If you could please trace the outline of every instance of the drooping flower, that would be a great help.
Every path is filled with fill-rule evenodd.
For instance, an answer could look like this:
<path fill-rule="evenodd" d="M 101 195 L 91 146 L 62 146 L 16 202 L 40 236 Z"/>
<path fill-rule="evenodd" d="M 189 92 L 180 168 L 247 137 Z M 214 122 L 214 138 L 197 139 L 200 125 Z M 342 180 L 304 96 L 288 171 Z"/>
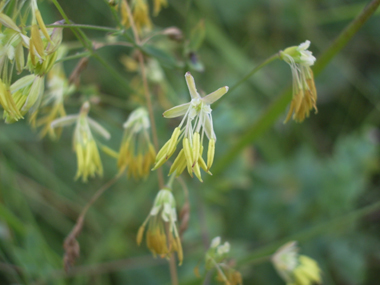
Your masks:
<path fill-rule="evenodd" d="M 194 80 L 189 71 L 185 75 L 188 88 L 192 99 L 189 103 L 183 104 L 172 108 L 164 112 L 163 116 L 167 118 L 172 118 L 184 116 L 180 124 L 174 131 L 170 139 L 160 150 L 156 157 L 156 162 L 153 170 L 155 170 L 167 161 L 175 152 L 177 144 L 182 140 L 183 147 L 176 158 L 171 167 L 169 175 L 176 171 L 176 175 L 180 175 L 186 167 L 188 172 L 192 177 L 194 172 L 197 178 L 202 181 L 200 170 L 201 167 L 205 172 L 211 174 L 210 169 L 213 164 L 215 149 L 216 136 L 214 132 L 210 105 L 222 97 L 228 90 L 227 86 L 220 88 L 204 97 L 201 97 L 197 91 Z M 202 157 L 203 151 L 203 142 L 205 133 L 209 141 L 207 155 L 207 165 Z"/>
<path fill-rule="evenodd" d="M 13 102 L 14 102 L 18 113 L 12 112 L 8 110 L 5 110 L 3 115 L 6 123 L 13 123 L 22 117 L 29 111 L 32 117 L 37 110 L 41 102 L 44 89 L 44 77 L 37 76 L 32 74 L 22 77 L 11 85 L 10 90 Z"/>
<path fill-rule="evenodd" d="M 151 167 L 155 160 L 156 153 L 150 139 L 149 133 L 150 125 L 148 114 L 145 108 L 141 107 L 132 112 L 123 126 L 125 131 L 119 153 L 118 164 L 119 171 L 122 172 L 128 167 L 128 176 L 133 175 L 135 179 L 143 178 L 148 176 Z"/>
<path fill-rule="evenodd" d="M 0 103 L 6 112 L 16 121 L 23 118 L 23 117 L 20 111 L 16 106 L 10 90 L 10 86 L 12 81 L 12 75 L 14 64 L 18 73 L 20 73 L 24 68 L 25 63 L 23 46 L 29 46 L 29 38 L 25 36 L 13 20 L 2 12 L 0 12 Z"/>
<path fill-rule="evenodd" d="M 310 41 L 306 41 L 298 46 L 292 46 L 280 52 L 281 58 L 290 65 L 292 71 L 293 83 L 293 97 L 288 114 L 285 120 L 285 124 L 293 115 L 293 119 L 297 122 L 301 122 L 310 115 L 310 110 L 313 109 L 317 112 L 316 102 L 317 100 L 317 92 L 315 86 L 313 73 L 310 67 L 313 65 L 316 59 L 308 49 L 310 45 Z"/>
<path fill-rule="evenodd" d="M 60 135 L 62 128 L 51 128 L 51 122 L 59 118 L 66 116 L 64 105 L 64 99 L 75 91 L 75 84 L 70 84 L 65 74 L 64 69 L 62 63 L 56 63 L 48 73 L 47 76 L 47 88 L 44 95 L 39 112 L 43 115 L 37 119 L 34 117 L 38 116 L 36 111 L 33 119 L 32 120 L 36 119 L 35 123 L 35 127 L 42 127 L 40 134 L 41 137 L 44 137 L 48 133 L 51 139 L 56 139 Z M 61 47 L 58 52 L 58 59 L 67 53 L 65 48 Z"/>
<path fill-rule="evenodd" d="M 227 261 L 228 254 L 230 250 L 230 244 L 227 242 L 221 244 L 221 237 L 215 237 L 212 241 L 210 247 L 206 253 L 205 258 L 205 268 L 209 271 L 215 268 L 217 272 L 216 280 L 224 284 L 235 285 L 242 284 L 242 278 L 241 274 L 230 265 Z"/>
<path fill-rule="evenodd" d="M 154 15 L 157 16 L 161 10 L 163 8 L 161 7 L 166 7 L 168 5 L 167 0 L 154 0 Z"/>
<path fill-rule="evenodd" d="M 146 242 L 148 247 L 154 256 L 158 255 L 162 258 L 169 258 L 172 252 L 176 252 L 181 266 L 183 259 L 183 255 L 180 237 L 179 236 L 176 223 L 177 219 L 175 199 L 170 188 L 164 188 L 158 192 L 151 210 L 150 213 L 139 230 L 137 236 L 137 244 L 140 245 L 142 241 L 144 232 L 147 224 L 148 224 L 148 228 L 146 231 Z"/>
<path fill-rule="evenodd" d="M 36 0 L 31 0 L 32 13 L 32 18 L 31 35 L 29 43 L 29 49 L 28 64 L 29 70 L 37 75 L 42 76 L 46 74 L 52 67 L 56 60 L 58 55 L 57 51 L 62 41 L 62 28 L 58 27 L 54 28 L 46 28 L 45 24 L 43 20 L 40 12 L 38 8 Z M 56 22 L 57 24 L 62 22 Z"/>
<path fill-rule="evenodd" d="M 297 254 L 299 250 L 295 241 L 293 241 L 286 244 L 281 247 L 273 254 L 272 258 L 272 262 L 276 270 L 281 277 L 286 283 L 288 285 L 311 285 L 316 283 L 319 284 L 321 283 L 321 271 L 316 261 L 306 256 Z"/>
<path fill-rule="evenodd" d="M 96 175 L 103 176 L 103 169 L 96 142 L 92 134 L 92 130 L 104 137 L 106 139 L 110 139 L 110 134 L 100 125 L 95 121 L 87 116 L 90 109 L 90 104 L 86 101 L 82 106 L 79 115 L 70 115 L 56 120 L 51 123 L 52 128 L 67 126 L 76 123 L 73 139 L 73 147 L 76 153 L 77 159 L 77 171 L 75 179 L 82 177 L 82 182 L 87 182 L 89 177 L 93 177 Z"/>
<path fill-rule="evenodd" d="M 152 26 L 151 20 L 149 14 L 149 7 L 146 0 L 133 0 L 131 5 L 129 6 L 132 14 L 133 20 L 139 33 L 140 33 L 144 30 L 150 30 Z M 129 5 L 126 0 L 121 0 L 118 6 L 118 10 L 120 11 L 122 25 L 129 29 L 130 26 L 130 19 L 127 6 Z"/>

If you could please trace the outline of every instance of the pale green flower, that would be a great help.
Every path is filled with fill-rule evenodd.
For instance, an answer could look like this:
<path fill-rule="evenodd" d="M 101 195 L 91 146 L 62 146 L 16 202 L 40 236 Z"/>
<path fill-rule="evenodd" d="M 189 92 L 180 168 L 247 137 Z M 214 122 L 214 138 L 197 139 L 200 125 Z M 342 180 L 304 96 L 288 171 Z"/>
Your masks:
<path fill-rule="evenodd" d="M 183 260 L 183 255 L 181 243 L 176 224 L 177 220 L 176 207 L 176 202 L 171 190 L 168 188 L 164 188 L 158 192 L 151 210 L 147 218 L 139 229 L 137 236 L 137 244 L 140 245 L 142 241 L 146 225 L 148 222 L 148 228 L 146 232 L 146 240 L 148 248 L 149 248 L 155 257 L 158 254 L 161 258 L 169 258 L 171 253 L 177 252 L 180 266 Z"/>
<path fill-rule="evenodd" d="M 272 262 L 275 268 L 278 273 L 286 283 L 288 285 L 311 285 L 316 283 L 319 284 L 321 283 L 321 271 L 316 261 L 306 256 L 298 254 L 298 248 L 295 241 L 293 241 L 286 244 L 281 247 L 273 254 L 272 258 Z"/>
<path fill-rule="evenodd" d="M 92 130 L 102 136 L 106 139 L 110 139 L 110 133 L 95 121 L 87 116 L 90 109 L 90 104 L 86 101 L 82 106 L 79 115 L 69 115 L 51 122 L 51 128 L 67 126 L 76 123 L 73 139 L 73 147 L 77 156 L 77 172 L 75 179 L 82 177 L 82 182 L 87 182 L 89 177 L 93 177 L 96 175 L 103 176 L 103 169 L 96 142 L 92 134 Z"/>
<path fill-rule="evenodd" d="M 285 120 L 286 123 L 293 115 L 293 119 L 297 122 L 302 122 L 307 117 L 308 117 L 312 108 L 317 112 L 316 102 L 317 100 L 317 92 L 315 86 L 313 73 L 310 67 L 313 65 L 316 59 L 308 49 L 310 45 L 310 41 L 306 41 L 298 46 L 290 47 L 280 52 L 281 58 L 290 65 L 293 79 L 293 97 L 287 117 Z"/>
<path fill-rule="evenodd" d="M 220 88 L 204 97 L 201 97 L 197 91 L 195 84 L 194 79 L 188 71 L 185 76 L 191 99 L 189 103 L 183 104 L 172 108 L 164 112 L 163 115 L 166 118 L 174 118 L 183 116 L 181 123 L 174 131 L 170 139 L 160 150 L 156 157 L 156 163 L 153 170 L 155 170 L 167 161 L 175 152 L 177 144 L 182 140 L 183 147 L 176 158 L 171 167 L 169 175 L 176 171 L 177 176 L 181 174 L 186 167 L 189 173 L 192 177 L 194 172 L 199 181 L 202 181 L 200 170 L 201 168 L 211 175 L 210 169 L 213 163 L 215 150 L 216 135 L 214 131 L 210 105 L 222 97 L 228 90 L 227 86 Z M 209 141 L 207 155 L 207 165 L 202 157 L 203 151 L 203 142 L 205 134 Z"/>

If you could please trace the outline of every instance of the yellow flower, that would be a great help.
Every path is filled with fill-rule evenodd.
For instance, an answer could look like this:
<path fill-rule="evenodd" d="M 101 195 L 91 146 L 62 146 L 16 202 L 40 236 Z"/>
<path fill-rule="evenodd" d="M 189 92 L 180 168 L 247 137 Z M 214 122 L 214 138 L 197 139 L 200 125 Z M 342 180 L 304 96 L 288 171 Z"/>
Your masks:
<path fill-rule="evenodd" d="M 12 97 L 13 101 L 21 117 L 29 111 L 33 119 L 37 110 L 41 102 L 44 90 L 44 77 L 37 76 L 33 74 L 22 77 L 11 85 L 10 90 Z M 7 110 L 4 112 L 4 116 L 6 123 L 12 123 L 20 119 L 19 115 L 14 115 L 16 114 Z"/>
<path fill-rule="evenodd" d="M 272 262 L 275 268 L 278 273 L 286 283 L 288 285 L 311 285 L 316 283 L 321 284 L 321 277 L 320 275 L 321 271 L 316 261 L 306 256 L 298 254 L 298 249 L 296 245 L 296 242 L 292 241 L 284 245 L 277 250 L 272 257 Z"/>
<path fill-rule="evenodd" d="M 285 123 L 291 118 L 293 113 L 293 119 L 297 122 L 302 122 L 307 117 L 308 117 L 312 108 L 317 112 L 316 102 L 317 100 L 317 92 L 315 86 L 313 73 L 310 67 L 313 65 L 316 59 L 308 49 L 310 45 L 310 41 L 306 41 L 298 46 L 290 47 L 280 52 L 281 58 L 290 65 L 292 71 L 293 83 L 293 97 Z"/>
<path fill-rule="evenodd" d="M 228 90 L 227 86 L 220 88 L 204 97 L 200 96 L 196 89 L 194 79 L 188 71 L 185 76 L 189 91 L 192 99 L 189 103 L 183 104 L 172 108 L 164 112 L 163 116 L 167 118 L 172 118 L 184 116 L 180 124 L 174 131 L 170 139 L 160 150 L 156 157 L 156 162 L 153 171 L 163 164 L 174 154 L 177 144 L 182 140 L 183 147 L 176 158 L 171 167 L 169 175 L 176 171 L 176 176 L 180 175 L 186 167 L 188 172 L 192 177 L 194 172 L 197 178 L 202 181 L 200 170 L 201 167 L 205 172 L 211 174 L 210 169 L 213 164 L 215 149 L 216 136 L 214 132 L 210 105 L 223 96 Z M 203 145 L 204 133 L 209 140 L 207 155 L 207 165 L 202 157 L 203 151 Z"/>
<path fill-rule="evenodd" d="M 139 33 L 141 33 L 142 30 L 147 29 L 145 30 L 150 30 L 152 26 L 151 20 L 149 16 L 149 9 L 148 5 L 145 0 L 133 0 L 131 7 L 131 11 L 133 19 L 134 22 Z M 118 7 L 119 12 L 120 10 L 121 21 L 122 25 L 129 29 L 130 26 L 130 22 L 129 15 L 127 9 L 127 4 L 128 6 L 127 0 L 121 0 L 120 6 L 119 4 Z"/>
<path fill-rule="evenodd" d="M 82 106 L 79 115 L 70 115 L 56 120 L 51 123 L 51 128 L 67 126 L 76 123 L 73 140 L 73 147 L 77 156 L 77 171 L 75 179 L 82 177 L 82 182 L 87 182 L 89 177 L 93 177 L 96 175 L 103 176 L 103 169 L 97 146 L 92 134 L 91 129 L 104 137 L 104 138 L 109 139 L 110 135 L 106 130 L 95 121 L 88 117 L 88 113 L 91 105 L 86 101 Z"/>
<path fill-rule="evenodd" d="M 140 228 L 137 235 L 137 244 L 140 245 L 142 241 L 146 225 L 148 222 L 148 228 L 146 232 L 146 242 L 148 247 L 154 256 L 158 255 L 162 258 L 169 258 L 172 252 L 176 252 L 181 266 L 183 259 L 183 255 L 181 243 L 176 224 L 177 218 L 175 200 L 171 190 L 168 188 L 164 188 L 158 192 L 149 215 Z"/>
<path fill-rule="evenodd" d="M 161 10 L 163 8 L 161 7 L 166 7 L 168 5 L 167 0 L 154 0 L 154 15 L 157 16 Z"/>
<path fill-rule="evenodd" d="M 149 16 L 149 9 L 148 5 L 145 0 L 135 0 L 133 6 L 133 16 L 136 26 L 137 30 L 140 32 L 144 29 L 150 30 L 152 26 L 151 20 Z"/>
<path fill-rule="evenodd" d="M 60 45 L 62 41 L 62 28 L 46 28 L 45 24 L 38 8 L 36 0 L 32 0 L 31 4 L 33 13 L 32 17 L 31 35 L 29 43 L 29 51 L 28 62 L 29 70 L 34 73 L 41 76 L 45 75 L 52 67 L 56 60 L 58 55 L 57 50 Z"/>
<path fill-rule="evenodd" d="M 56 63 L 52 68 L 47 75 L 47 89 L 41 105 L 40 112 L 42 112 L 43 116 L 37 119 L 35 125 L 37 127 L 43 126 L 39 136 L 43 137 L 48 133 L 51 139 L 55 139 L 60 135 L 62 128 L 57 128 L 55 129 L 51 127 L 51 123 L 55 120 L 66 115 L 63 102 L 65 97 L 70 95 L 75 91 L 75 87 L 73 84 L 69 84 L 69 82 L 65 74 L 62 63 Z M 59 54 L 58 59 L 65 54 L 65 49 L 59 48 Z M 35 116 L 38 115 L 36 111 Z"/>
<path fill-rule="evenodd" d="M 154 161 L 156 154 L 148 133 L 150 125 L 148 114 L 145 108 L 138 108 L 130 114 L 128 119 L 123 126 L 125 130 L 123 139 L 120 148 L 118 160 L 118 167 L 120 172 L 123 172 L 128 166 L 128 176 L 133 175 L 135 179 L 143 178 L 148 176 L 150 172 L 150 169 Z"/>

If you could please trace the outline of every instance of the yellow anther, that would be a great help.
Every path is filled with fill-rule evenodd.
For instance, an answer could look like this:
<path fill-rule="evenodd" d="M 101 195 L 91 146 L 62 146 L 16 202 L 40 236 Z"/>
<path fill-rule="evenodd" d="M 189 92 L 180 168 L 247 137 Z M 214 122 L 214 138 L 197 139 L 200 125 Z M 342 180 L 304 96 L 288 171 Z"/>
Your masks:
<path fill-rule="evenodd" d="M 210 138 L 208 146 L 207 159 L 207 172 L 210 169 L 213 163 L 215 151 L 215 140 Z"/>

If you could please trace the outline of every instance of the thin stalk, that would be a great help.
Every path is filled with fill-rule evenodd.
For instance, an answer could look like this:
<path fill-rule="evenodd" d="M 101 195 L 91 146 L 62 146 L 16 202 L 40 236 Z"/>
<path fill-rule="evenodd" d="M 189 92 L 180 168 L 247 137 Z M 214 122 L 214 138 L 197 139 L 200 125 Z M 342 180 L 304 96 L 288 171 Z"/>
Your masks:
<path fill-rule="evenodd" d="M 240 138 L 225 154 L 215 165 L 213 172 L 214 176 L 212 177 L 217 177 L 217 174 L 223 171 L 236 157 L 243 149 L 254 141 L 263 133 L 271 127 L 277 119 L 284 111 L 286 107 L 289 103 L 292 97 L 291 89 L 288 89 L 273 102 L 259 118 L 259 119 L 252 124 Z M 349 41 L 377 9 L 380 4 L 380 0 L 374 0 L 347 26 L 330 46 L 319 58 L 313 68 L 315 77 L 319 75 L 333 58 Z"/>
<path fill-rule="evenodd" d="M 91 56 L 92 53 L 88 51 L 84 52 L 78 53 L 77 54 L 65 57 L 62 58 L 56 61 L 55 63 L 71 60 L 85 57 Z"/>
<path fill-rule="evenodd" d="M 63 257 L 65 271 L 68 272 L 71 267 L 79 256 L 79 244 L 76 239 L 80 234 L 82 230 L 84 222 L 85 217 L 88 211 L 95 201 L 120 178 L 122 173 L 120 173 L 114 177 L 97 190 L 90 200 L 85 206 L 78 217 L 76 222 L 73 228 L 66 238 L 63 245 L 65 252 L 64 259 Z"/>
<path fill-rule="evenodd" d="M 153 107 L 151 99 L 151 94 L 150 92 L 146 74 L 143 55 L 140 48 L 138 52 L 138 57 L 142 79 L 143 80 L 144 92 L 148 109 L 152 131 L 153 141 L 155 146 L 156 152 L 159 150 L 158 138 L 154 115 Z M 169 260 L 169 266 L 172 285 L 178 285 L 178 280 L 177 267 L 174 254 L 172 253 Z M 125 1 L 126 7 L 132 30 L 134 35 L 135 41 L 137 46 L 140 46 L 140 40 L 136 26 L 133 17 L 131 10 L 127 1 Z M 158 168 L 157 171 L 158 181 L 161 190 L 164 186 L 164 182 L 162 168 Z"/>
<path fill-rule="evenodd" d="M 51 0 L 59 12 L 66 22 L 68 24 L 70 24 L 70 21 L 66 14 L 60 5 L 57 0 Z M 74 28 L 70 28 L 73 33 L 78 39 L 82 44 L 84 47 L 88 48 L 87 45 L 86 39 L 81 38 L 76 29 Z"/>
<path fill-rule="evenodd" d="M 71 28 L 84 29 L 88 29 L 101 31 L 112 32 L 116 32 L 120 31 L 119 29 L 108 27 L 92 25 L 82 24 L 64 24 L 62 25 L 52 24 L 50 25 L 46 25 L 47 28 L 54 28 L 58 27 L 65 28 Z"/>
<path fill-rule="evenodd" d="M 279 53 L 277 53 L 268 58 L 259 65 L 257 66 L 243 78 L 236 83 L 229 89 L 229 93 L 230 93 L 240 85 L 250 78 L 253 75 L 262 68 L 273 61 L 277 59 L 279 59 Z"/>
<path fill-rule="evenodd" d="M 321 234 L 325 234 L 343 227 L 348 224 L 350 224 L 367 215 L 380 209 L 380 200 L 370 205 L 333 219 L 327 222 L 320 224 L 287 237 L 279 241 L 276 241 L 268 245 L 258 249 L 244 257 L 239 259 L 237 263 L 239 267 L 240 266 L 249 264 L 254 263 L 266 256 L 273 253 L 276 249 L 285 243 L 292 240 L 305 241 L 310 239 Z"/>

